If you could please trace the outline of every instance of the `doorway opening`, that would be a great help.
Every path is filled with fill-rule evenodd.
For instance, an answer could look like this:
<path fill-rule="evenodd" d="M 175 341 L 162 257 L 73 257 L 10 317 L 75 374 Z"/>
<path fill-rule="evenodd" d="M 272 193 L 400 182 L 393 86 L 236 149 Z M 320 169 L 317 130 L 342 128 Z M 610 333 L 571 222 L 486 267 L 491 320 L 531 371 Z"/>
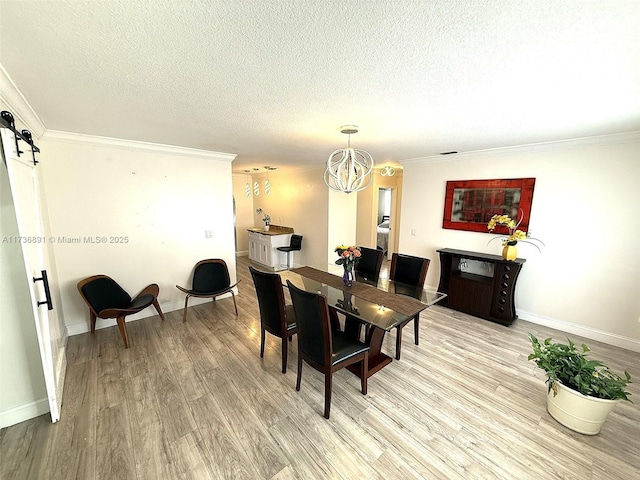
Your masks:
<path fill-rule="evenodd" d="M 389 234 L 392 230 L 392 225 L 395 220 L 395 215 L 393 215 L 394 198 L 395 189 L 387 187 L 380 187 L 378 190 L 378 207 L 376 217 L 376 245 L 378 249 L 382 249 L 388 257 L 389 252 L 394 251 L 393 236 Z"/>

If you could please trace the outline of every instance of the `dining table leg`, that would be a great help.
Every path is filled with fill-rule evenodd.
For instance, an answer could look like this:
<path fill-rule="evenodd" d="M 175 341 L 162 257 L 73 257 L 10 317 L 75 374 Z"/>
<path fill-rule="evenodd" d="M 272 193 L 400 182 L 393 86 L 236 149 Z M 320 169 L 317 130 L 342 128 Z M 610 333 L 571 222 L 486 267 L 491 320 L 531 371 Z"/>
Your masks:
<path fill-rule="evenodd" d="M 365 343 L 370 347 L 367 377 L 371 377 L 375 373 L 382 369 L 385 366 L 392 362 L 392 358 L 381 351 L 384 338 L 386 331 L 383 329 L 369 325 L 365 335 Z M 362 323 L 357 318 L 347 315 L 345 321 L 345 333 L 355 339 L 360 339 L 362 328 Z M 356 363 L 345 367 L 360 378 L 362 373 L 360 363 Z"/>

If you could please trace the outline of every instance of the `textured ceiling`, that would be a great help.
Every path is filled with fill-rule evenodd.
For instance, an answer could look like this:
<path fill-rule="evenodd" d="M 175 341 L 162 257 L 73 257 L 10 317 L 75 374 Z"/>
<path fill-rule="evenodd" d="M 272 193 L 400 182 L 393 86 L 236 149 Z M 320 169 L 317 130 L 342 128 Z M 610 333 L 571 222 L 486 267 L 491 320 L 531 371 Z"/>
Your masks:
<path fill-rule="evenodd" d="M 640 1 L 490 0 L 395 1 L 367 0 L 204 0 L 16 1 L 0 0 L 0 62 L 48 129 L 174 145 L 239 154 L 233 164 L 234 172 L 250 167 L 322 164 L 334 149 L 346 145 L 346 136 L 339 133 L 341 124 L 359 124 L 361 132 L 352 137 L 352 146 L 368 150 L 378 164 L 428 156 L 451 150 L 466 151 L 640 130 Z"/>

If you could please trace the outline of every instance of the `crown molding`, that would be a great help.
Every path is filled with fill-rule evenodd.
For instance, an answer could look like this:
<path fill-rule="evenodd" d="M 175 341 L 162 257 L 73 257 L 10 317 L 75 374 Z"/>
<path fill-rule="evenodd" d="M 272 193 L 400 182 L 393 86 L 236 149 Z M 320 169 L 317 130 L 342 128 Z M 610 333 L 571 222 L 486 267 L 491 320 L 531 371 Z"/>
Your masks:
<path fill-rule="evenodd" d="M 0 63 L 0 100 L 13 115 L 17 123 L 23 124 L 25 128 L 29 130 L 35 138 L 40 138 L 46 130 L 45 126 L 26 99 L 22 94 L 2 65 Z"/>
<path fill-rule="evenodd" d="M 0 100 L 14 116 L 17 123 L 23 124 L 25 128 L 29 129 L 35 138 L 53 141 L 96 146 L 104 146 L 149 152 L 159 154 L 177 155 L 187 157 L 206 158 L 221 161 L 232 162 L 238 155 L 227 153 L 145 142 L 136 141 L 50 130 L 49 131 L 24 96 L 17 87 L 3 66 L 0 63 Z"/>
<path fill-rule="evenodd" d="M 640 143 L 640 131 L 634 131 L 623 133 L 588 137 L 520 145 L 472 151 L 449 155 L 437 155 L 408 159 L 399 161 L 403 165 L 449 162 L 472 158 L 475 159 L 485 157 L 507 155 L 533 153 L 573 149 L 588 146 L 597 146 L 623 144 Z"/>
<path fill-rule="evenodd" d="M 47 141 L 95 146 L 118 148 L 130 150 L 134 150 L 157 154 L 177 155 L 179 156 L 211 159 L 220 161 L 231 162 L 235 159 L 237 155 L 228 153 L 196 149 L 162 144 L 90 135 L 52 130 L 46 130 L 42 138 Z"/>

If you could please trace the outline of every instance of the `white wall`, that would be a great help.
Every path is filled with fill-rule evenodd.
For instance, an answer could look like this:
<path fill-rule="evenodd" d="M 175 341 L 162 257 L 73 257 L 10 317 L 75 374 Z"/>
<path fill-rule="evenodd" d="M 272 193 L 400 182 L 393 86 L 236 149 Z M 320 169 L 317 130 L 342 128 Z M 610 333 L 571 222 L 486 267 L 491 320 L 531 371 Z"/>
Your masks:
<path fill-rule="evenodd" d="M 58 273 L 58 277 L 66 325 L 71 335 L 89 331 L 88 310 L 77 292 L 76 283 L 87 276 L 105 274 L 112 277 L 133 296 L 151 282 L 160 286 L 159 301 L 164 312 L 182 308 L 185 296 L 175 288 L 176 284 L 189 286 L 194 263 L 205 258 L 223 258 L 229 266 L 231 277 L 235 279 L 235 252 L 232 211 L 231 155 L 165 146 L 48 131 L 40 142 L 41 160 Z M 155 309 L 149 308 L 127 320 L 156 315 Z M 98 319 L 97 328 L 114 325 L 116 321 Z M 212 231 L 213 238 L 205 238 L 205 230 Z M 63 239 L 72 240 L 79 243 L 65 243 Z"/>
<path fill-rule="evenodd" d="M 248 255 L 248 241 L 247 228 L 254 228 L 254 220 L 253 195 L 247 197 L 245 193 L 245 187 L 247 176 L 245 175 L 233 174 L 233 193 L 236 203 L 236 234 L 237 238 L 236 255 Z"/>
<path fill-rule="evenodd" d="M 284 171 L 278 170 L 269 173 L 269 179 L 272 186 L 270 196 L 265 195 L 263 187 L 266 177 L 264 173 L 253 175 L 251 183 L 256 180 L 260 182 L 261 188 L 260 195 L 253 198 L 253 209 L 251 216 L 253 223 L 252 227 L 263 227 L 262 217 L 255 214 L 255 209 L 261 208 L 270 215 L 273 224 L 295 228 L 294 232 L 303 236 L 302 250 L 293 254 L 294 266 L 307 265 L 326 269 L 328 241 L 327 234 L 329 217 L 328 212 L 328 189 L 323 180 L 323 167 L 317 168 L 302 168 Z M 237 199 L 244 194 L 244 186 L 245 180 L 234 185 L 234 194 Z M 248 223 L 249 219 L 242 218 L 241 222 Z M 246 231 L 237 233 L 248 235 Z"/>
<path fill-rule="evenodd" d="M 640 133 L 613 136 L 462 154 L 442 160 L 427 159 L 405 162 L 400 238 L 400 251 L 432 258 L 426 284 L 433 289 L 437 287 L 440 271 L 437 249 L 447 247 L 496 254 L 500 253 L 500 242 L 486 243 L 494 236 L 490 234 L 442 229 L 442 221 L 446 180 L 461 180 L 536 177 L 529 233 L 546 242 L 541 255 L 530 245 L 518 243 L 518 256 L 527 259 L 520 277 L 516 293 L 517 310 L 521 318 L 623 347 L 640 351 L 640 250 L 636 247 L 640 233 Z M 416 236 L 411 236 L 411 229 L 416 229 Z"/>
<path fill-rule="evenodd" d="M 357 193 L 352 193 L 348 194 L 328 189 L 329 214 L 328 231 L 327 235 L 328 245 L 327 261 L 331 266 L 339 258 L 335 250 L 336 246 L 341 245 L 357 245 L 356 240 L 356 232 L 357 202 L 358 198 Z"/>

